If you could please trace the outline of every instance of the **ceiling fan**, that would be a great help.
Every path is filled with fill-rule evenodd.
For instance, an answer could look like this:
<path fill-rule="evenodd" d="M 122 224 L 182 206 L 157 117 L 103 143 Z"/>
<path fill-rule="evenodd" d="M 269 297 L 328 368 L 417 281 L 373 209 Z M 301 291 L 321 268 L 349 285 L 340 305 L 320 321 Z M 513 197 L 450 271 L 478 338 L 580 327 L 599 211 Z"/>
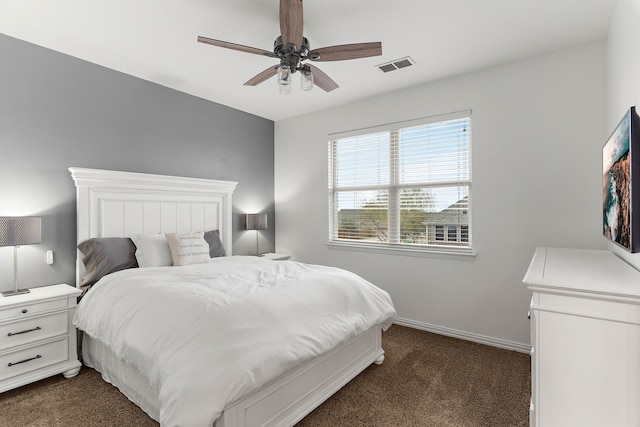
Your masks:
<path fill-rule="evenodd" d="M 302 78 L 302 88 L 309 91 L 314 84 L 327 92 L 338 88 L 338 84 L 316 66 L 303 63 L 307 60 L 315 62 L 344 60 L 377 56 L 382 54 L 382 42 L 359 43 L 330 46 L 311 50 L 308 39 L 303 35 L 303 11 L 302 0 L 280 0 L 279 16 L 281 35 L 275 39 L 273 52 L 257 48 L 199 36 L 198 42 L 225 48 L 279 59 L 281 64 L 268 68 L 247 81 L 244 85 L 255 86 L 277 74 L 281 93 L 289 93 L 291 86 L 291 74 L 300 71 Z"/>

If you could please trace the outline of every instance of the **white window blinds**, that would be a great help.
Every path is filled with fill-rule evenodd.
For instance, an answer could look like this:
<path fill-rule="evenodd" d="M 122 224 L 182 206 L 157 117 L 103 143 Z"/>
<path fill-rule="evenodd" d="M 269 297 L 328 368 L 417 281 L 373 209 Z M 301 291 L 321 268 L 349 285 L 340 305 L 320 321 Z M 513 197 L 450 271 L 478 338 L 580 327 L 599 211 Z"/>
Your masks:
<path fill-rule="evenodd" d="M 426 249 L 468 251 L 471 247 L 470 219 L 471 161 L 471 126 L 470 111 L 367 129 L 333 136 L 329 143 L 329 201 L 330 241 L 336 241 L 370 245 L 409 245 Z"/>

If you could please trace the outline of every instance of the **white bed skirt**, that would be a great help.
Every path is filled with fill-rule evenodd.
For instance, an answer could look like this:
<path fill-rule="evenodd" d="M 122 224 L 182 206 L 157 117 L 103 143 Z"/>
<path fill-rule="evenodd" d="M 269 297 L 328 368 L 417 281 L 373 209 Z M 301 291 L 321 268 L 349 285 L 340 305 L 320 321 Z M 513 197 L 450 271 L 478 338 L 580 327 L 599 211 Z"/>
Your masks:
<path fill-rule="evenodd" d="M 226 406 L 222 415 L 216 422 L 214 427 L 292 426 L 313 410 L 365 369 L 373 363 L 381 364 L 384 359 L 384 352 L 381 346 L 382 327 L 375 326 L 364 333 L 351 339 L 317 358 L 308 361 L 258 390 L 241 399 Z M 137 369 L 121 361 L 102 343 L 84 334 L 82 347 L 83 363 L 101 373 L 104 380 L 115 386 L 129 399 L 155 420 L 159 420 L 159 405 L 158 392 Z"/>
<path fill-rule="evenodd" d="M 158 394 L 158 390 L 152 386 L 146 378 L 135 368 L 125 363 L 119 359 L 104 345 L 100 341 L 93 339 L 86 334 L 82 334 L 82 350 L 83 364 L 96 370 L 101 373 L 103 379 L 109 383 L 115 386 L 134 403 L 138 406 L 152 418 L 157 421 L 159 420 Z"/>

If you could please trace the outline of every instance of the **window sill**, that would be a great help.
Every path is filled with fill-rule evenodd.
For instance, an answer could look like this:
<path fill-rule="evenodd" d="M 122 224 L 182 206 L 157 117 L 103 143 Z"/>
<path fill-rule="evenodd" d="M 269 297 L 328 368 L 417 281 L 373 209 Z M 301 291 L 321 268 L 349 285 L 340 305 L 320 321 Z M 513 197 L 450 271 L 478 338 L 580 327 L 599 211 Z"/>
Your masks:
<path fill-rule="evenodd" d="M 330 241 L 325 244 L 331 250 L 340 250 L 371 253 L 386 254 L 400 256 L 407 256 L 456 260 L 473 261 L 476 255 L 472 249 L 451 250 L 449 248 L 441 250 L 430 248 L 415 248 L 404 245 L 354 243 L 337 241 Z"/>

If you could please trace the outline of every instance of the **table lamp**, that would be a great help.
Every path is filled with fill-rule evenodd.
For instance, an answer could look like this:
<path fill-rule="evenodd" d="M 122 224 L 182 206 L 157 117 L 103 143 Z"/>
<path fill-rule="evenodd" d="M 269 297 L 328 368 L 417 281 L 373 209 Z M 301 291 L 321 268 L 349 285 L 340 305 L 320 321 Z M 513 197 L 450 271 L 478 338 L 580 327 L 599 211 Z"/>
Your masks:
<path fill-rule="evenodd" d="M 267 229 L 267 213 L 261 214 L 246 214 L 246 230 L 256 230 L 256 256 L 259 256 L 258 243 L 259 234 L 258 236 L 258 230 L 262 230 Z"/>
<path fill-rule="evenodd" d="M 17 267 L 17 250 L 19 246 L 24 245 L 41 243 L 41 217 L 0 217 L 0 246 L 14 246 L 14 290 L 10 291 L 2 292 L 3 297 L 29 293 L 29 289 L 18 290 Z"/>

